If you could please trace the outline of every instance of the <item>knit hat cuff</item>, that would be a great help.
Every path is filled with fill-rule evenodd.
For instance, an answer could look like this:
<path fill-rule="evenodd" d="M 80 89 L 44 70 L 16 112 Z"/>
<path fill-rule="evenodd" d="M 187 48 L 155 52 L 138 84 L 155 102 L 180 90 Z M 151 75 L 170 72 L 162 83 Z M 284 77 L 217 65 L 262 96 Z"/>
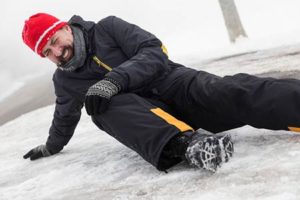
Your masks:
<path fill-rule="evenodd" d="M 42 52 L 42 50 L 50 38 L 60 29 L 64 26 L 67 25 L 67 22 L 61 21 L 57 21 L 51 26 L 43 32 L 43 33 L 39 38 L 36 43 L 34 49 L 34 51 L 42 57 L 45 57 Z"/>

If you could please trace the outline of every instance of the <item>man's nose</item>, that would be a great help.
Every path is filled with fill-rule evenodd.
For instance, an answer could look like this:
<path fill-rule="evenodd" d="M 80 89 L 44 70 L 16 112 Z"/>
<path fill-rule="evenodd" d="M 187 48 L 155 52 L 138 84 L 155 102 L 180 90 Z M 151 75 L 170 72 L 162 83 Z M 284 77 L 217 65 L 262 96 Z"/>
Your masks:
<path fill-rule="evenodd" d="M 56 57 L 57 57 L 61 56 L 62 52 L 62 48 L 57 45 L 54 46 L 53 47 L 52 45 L 51 50 Z"/>

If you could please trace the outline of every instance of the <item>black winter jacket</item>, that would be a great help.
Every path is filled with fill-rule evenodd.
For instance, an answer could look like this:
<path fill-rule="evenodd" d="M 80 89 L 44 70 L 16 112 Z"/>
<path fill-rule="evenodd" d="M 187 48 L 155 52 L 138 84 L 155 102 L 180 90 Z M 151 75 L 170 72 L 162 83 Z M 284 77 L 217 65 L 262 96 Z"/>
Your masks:
<path fill-rule="evenodd" d="M 84 20 L 78 16 L 73 16 L 68 23 L 72 26 L 76 26 L 83 30 L 87 48 L 87 57 L 84 66 L 73 72 L 67 72 L 57 69 L 53 76 L 56 96 L 56 104 L 53 121 L 49 132 L 49 136 L 46 144 L 49 149 L 54 153 L 60 152 L 69 141 L 73 134 L 81 115 L 81 111 L 88 88 L 106 76 L 115 80 L 120 84 L 123 92 L 129 92 L 136 93 L 142 96 L 151 96 L 153 89 L 170 71 L 171 65 L 174 65 L 161 48 L 162 44 L 154 35 L 144 30 L 137 26 L 124 21 L 122 19 L 112 16 L 107 17 L 96 23 Z M 109 71 L 97 64 L 93 59 L 94 54 L 104 63 L 111 67 L 113 71 Z"/>

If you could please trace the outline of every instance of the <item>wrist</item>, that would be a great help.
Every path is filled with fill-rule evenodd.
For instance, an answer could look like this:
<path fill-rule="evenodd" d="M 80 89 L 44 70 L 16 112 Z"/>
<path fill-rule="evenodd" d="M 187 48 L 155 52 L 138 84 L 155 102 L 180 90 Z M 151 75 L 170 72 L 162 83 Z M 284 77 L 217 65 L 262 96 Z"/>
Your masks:
<path fill-rule="evenodd" d="M 115 87 L 114 91 L 117 91 L 113 93 L 117 94 L 118 93 L 122 90 L 122 89 L 120 84 L 115 80 L 111 78 L 107 77 L 106 77 L 103 79 L 101 80 L 108 81 L 114 85 Z"/>
<path fill-rule="evenodd" d="M 50 151 L 47 149 L 46 145 L 41 145 L 36 148 L 37 153 L 39 151 L 42 153 L 43 157 L 47 157 L 52 155 Z"/>

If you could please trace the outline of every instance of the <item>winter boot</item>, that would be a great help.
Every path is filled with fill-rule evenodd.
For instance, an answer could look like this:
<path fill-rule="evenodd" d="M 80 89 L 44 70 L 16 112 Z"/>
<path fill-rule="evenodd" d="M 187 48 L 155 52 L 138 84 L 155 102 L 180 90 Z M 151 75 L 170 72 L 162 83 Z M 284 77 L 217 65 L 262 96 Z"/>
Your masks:
<path fill-rule="evenodd" d="M 221 148 L 221 154 L 222 162 L 228 162 L 229 158 L 233 156 L 234 149 L 232 140 L 230 135 L 228 134 L 224 136 L 217 136 L 218 140 L 219 140 L 219 144 Z"/>
<path fill-rule="evenodd" d="M 217 136 L 212 134 L 202 133 L 197 132 L 190 140 L 189 144 L 185 153 L 186 159 L 190 165 L 205 169 L 214 172 L 217 170 L 217 167 L 220 167 L 223 162 L 227 162 L 233 153 L 233 144 L 230 135 L 221 136 Z"/>
<path fill-rule="evenodd" d="M 162 168 L 168 168 L 176 163 L 180 162 L 182 160 L 186 160 L 190 165 L 209 170 L 215 172 L 217 168 L 224 162 L 227 162 L 233 153 L 233 144 L 230 135 L 220 136 L 211 133 L 203 130 L 199 132 L 188 132 L 180 133 L 171 139 L 165 147 L 162 153 L 161 160 L 167 163 L 161 162 L 164 167 Z"/>

